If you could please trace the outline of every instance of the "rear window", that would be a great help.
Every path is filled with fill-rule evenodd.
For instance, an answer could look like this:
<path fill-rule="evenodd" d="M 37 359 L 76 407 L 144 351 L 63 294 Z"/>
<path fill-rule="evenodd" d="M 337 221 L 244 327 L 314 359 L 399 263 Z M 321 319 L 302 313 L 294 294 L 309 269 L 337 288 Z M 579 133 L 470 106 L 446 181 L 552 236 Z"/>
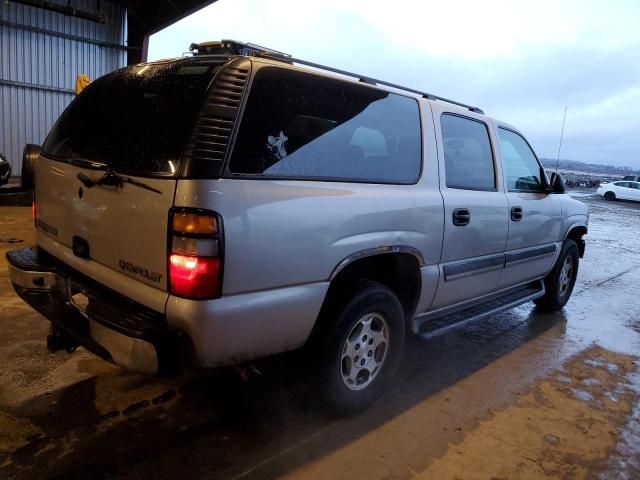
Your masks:
<path fill-rule="evenodd" d="M 346 81 L 337 80 L 306 73 L 270 67 L 258 71 L 252 86 L 229 165 L 231 174 L 297 179 L 337 180 L 376 183 L 415 183 L 421 172 L 421 134 L 418 104 L 415 99 Z"/>
<path fill-rule="evenodd" d="M 189 64 L 174 62 L 131 66 L 104 76 L 91 83 L 69 106 L 57 121 L 43 145 L 43 153 L 51 158 L 69 161 L 80 160 L 104 164 L 120 172 L 126 172 L 133 175 L 174 175 L 178 170 L 180 156 L 202 104 L 203 98 L 215 72 L 221 64 Z"/>

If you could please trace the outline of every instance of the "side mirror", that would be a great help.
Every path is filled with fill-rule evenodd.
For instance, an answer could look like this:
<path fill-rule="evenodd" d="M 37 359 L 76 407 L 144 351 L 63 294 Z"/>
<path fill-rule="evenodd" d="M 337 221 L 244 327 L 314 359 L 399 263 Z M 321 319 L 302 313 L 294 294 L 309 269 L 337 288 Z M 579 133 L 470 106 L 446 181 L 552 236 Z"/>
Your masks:
<path fill-rule="evenodd" d="M 561 175 L 553 171 L 550 176 L 550 183 L 547 187 L 547 192 L 549 193 L 562 194 L 566 192 L 566 187 L 563 179 Z"/>

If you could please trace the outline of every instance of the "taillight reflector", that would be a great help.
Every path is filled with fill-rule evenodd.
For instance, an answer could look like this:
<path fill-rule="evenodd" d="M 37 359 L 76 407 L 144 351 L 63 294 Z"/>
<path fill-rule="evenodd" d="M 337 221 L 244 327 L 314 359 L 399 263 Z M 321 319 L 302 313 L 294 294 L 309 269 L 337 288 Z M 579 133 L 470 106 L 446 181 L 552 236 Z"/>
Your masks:
<path fill-rule="evenodd" d="M 194 299 L 211 298 L 218 294 L 219 264 L 219 258 L 215 257 L 201 257 L 172 254 L 170 256 L 169 274 L 171 293 L 175 295 Z"/>

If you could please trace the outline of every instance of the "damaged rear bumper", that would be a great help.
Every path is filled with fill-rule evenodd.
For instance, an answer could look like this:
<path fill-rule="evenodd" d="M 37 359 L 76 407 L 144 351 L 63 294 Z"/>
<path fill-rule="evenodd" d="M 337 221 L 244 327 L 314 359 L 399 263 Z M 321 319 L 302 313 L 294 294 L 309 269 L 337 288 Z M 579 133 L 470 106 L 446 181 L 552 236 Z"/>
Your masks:
<path fill-rule="evenodd" d="M 154 311 L 100 285 L 90 279 L 62 264 L 42 250 L 26 248 L 8 252 L 6 256 L 8 261 L 10 278 L 16 292 L 23 300 L 49 320 L 64 334 L 93 353 L 128 370 L 149 374 L 158 373 L 162 374 L 173 373 L 180 369 L 183 359 L 180 332 L 172 331 L 167 325 L 164 315 Z"/>

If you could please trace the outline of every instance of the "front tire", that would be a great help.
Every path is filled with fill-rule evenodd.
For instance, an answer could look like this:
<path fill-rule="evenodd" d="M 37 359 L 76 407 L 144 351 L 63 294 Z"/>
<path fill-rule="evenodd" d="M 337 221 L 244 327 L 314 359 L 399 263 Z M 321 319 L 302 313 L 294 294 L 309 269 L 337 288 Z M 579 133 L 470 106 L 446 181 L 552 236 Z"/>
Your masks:
<path fill-rule="evenodd" d="M 579 254 L 578 247 L 575 241 L 568 239 L 564 243 L 559 257 L 554 267 L 544 280 L 545 288 L 545 295 L 534 301 L 540 309 L 547 311 L 557 311 L 564 307 L 571 295 L 576 281 L 579 263 Z"/>
<path fill-rule="evenodd" d="M 604 198 L 605 200 L 612 201 L 616 200 L 616 196 L 614 192 L 610 191 L 609 191 L 604 194 Z"/>
<path fill-rule="evenodd" d="M 329 326 L 320 340 L 321 344 L 319 355 L 319 378 L 321 393 L 326 405 L 337 414 L 351 414 L 364 410 L 382 395 L 390 382 L 402 356 L 405 340 L 405 320 L 402 306 L 394 293 L 382 285 L 375 282 L 364 282 L 356 290 L 343 307 L 335 309 L 334 319 L 325 319 Z"/>

